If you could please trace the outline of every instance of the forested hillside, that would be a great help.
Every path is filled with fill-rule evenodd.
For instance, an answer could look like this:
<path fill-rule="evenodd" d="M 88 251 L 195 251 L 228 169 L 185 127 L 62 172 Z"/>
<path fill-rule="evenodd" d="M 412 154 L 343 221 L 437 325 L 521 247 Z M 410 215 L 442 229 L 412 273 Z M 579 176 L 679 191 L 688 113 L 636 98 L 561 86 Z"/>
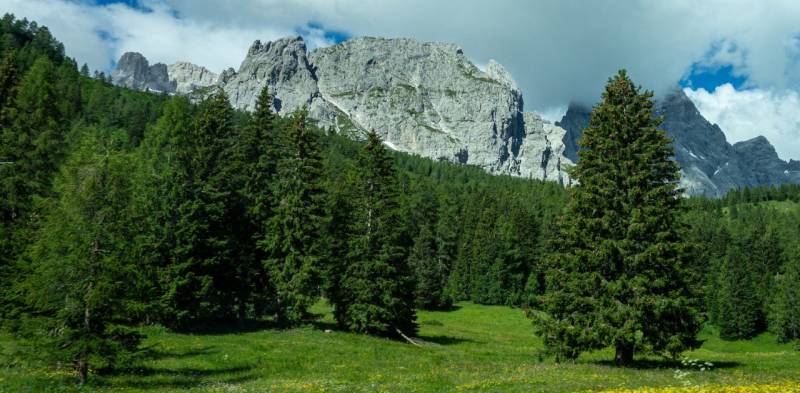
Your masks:
<path fill-rule="evenodd" d="M 553 182 L 489 175 L 480 169 L 389 151 L 373 132 L 352 140 L 315 126 L 302 110 L 283 118 L 270 113 L 270 92 L 263 90 L 254 113 L 234 111 L 223 91 L 212 92 L 204 101 L 134 91 L 110 85 L 103 73 L 94 73 L 64 55 L 64 48 L 45 27 L 6 14 L 0 26 L 0 320 L 28 358 L 48 365 L 71 362 L 83 381 L 91 371 L 113 368 L 138 353 L 147 326 L 160 325 L 177 332 L 252 326 L 266 320 L 270 327 L 288 328 L 311 323 L 317 317 L 310 310 L 321 298 L 329 301 L 340 329 L 394 338 L 413 336 L 417 328 L 415 310 L 449 310 L 457 300 L 538 310 L 548 293 L 551 255 L 564 247 L 564 231 L 556 225 L 573 191 Z M 698 320 L 716 325 L 725 339 L 750 338 L 769 329 L 783 342 L 800 338 L 800 186 L 737 190 L 720 199 L 693 198 L 677 200 L 675 208 L 681 212 L 675 232 L 686 247 L 686 278 L 699 309 Z"/>

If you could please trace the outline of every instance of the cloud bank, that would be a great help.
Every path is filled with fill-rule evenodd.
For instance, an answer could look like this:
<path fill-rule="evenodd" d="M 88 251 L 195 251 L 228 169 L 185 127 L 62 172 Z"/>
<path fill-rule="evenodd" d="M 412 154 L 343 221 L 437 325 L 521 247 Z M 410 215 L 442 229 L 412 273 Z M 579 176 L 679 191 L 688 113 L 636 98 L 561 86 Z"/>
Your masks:
<path fill-rule="evenodd" d="M 706 119 L 719 125 L 725 132 L 729 142 L 733 143 L 746 140 L 761 134 L 771 141 L 780 157 L 784 159 L 798 158 L 797 152 L 800 152 L 800 95 L 795 91 L 776 92 L 759 89 L 736 91 L 731 84 L 725 84 L 710 92 L 702 88 L 696 90 L 684 89 L 685 93 L 695 104 Z"/>

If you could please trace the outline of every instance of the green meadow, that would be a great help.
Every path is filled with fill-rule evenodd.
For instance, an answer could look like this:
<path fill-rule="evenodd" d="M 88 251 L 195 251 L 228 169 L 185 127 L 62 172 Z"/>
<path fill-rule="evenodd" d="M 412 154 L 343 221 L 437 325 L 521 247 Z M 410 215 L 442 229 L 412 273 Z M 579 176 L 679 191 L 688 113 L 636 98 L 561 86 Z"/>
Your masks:
<path fill-rule="evenodd" d="M 328 307 L 322 303 L 313 310 L 321 316 L 318 321 L 303 328 L 282 330 L 254 326 L 250 331 L 215 331 L 198 334 L 176 334 L 157 327 L 144 328 L 147 336 L 142 357 L 124 369 L 94 376 L 86 387 L 78 388 L 76 377 L 67 370 L 61 371 L 35 366 L 7 355 L 14 345 L 9 339 L 3 341 L 4 355 L 0 372 L 0 392 L 186 392 L 439 392 L 444 391 L 563 392 L 661 386 L 777 384 L 800 380 L 800 353 L 788 344 L 778 344 L 771 334 L 763 334 L 750 341 L 721 341 L 710 326 L 701 333 L 705 342 L 701 349 L 686 354 L 687 358 L 714 364 L 707 370 L 657 358 L 640 359 L 634 368 L 618 368 L 609 363 L 614 354 L 609 350 L 585 354 L 574 363 L 558 363 L 540 356 L 542 345 L 522 310 L 499 306 L 486 306 L 463 302 L 450 311 L 419 313 L 421 345 L 337 331 Z"/>

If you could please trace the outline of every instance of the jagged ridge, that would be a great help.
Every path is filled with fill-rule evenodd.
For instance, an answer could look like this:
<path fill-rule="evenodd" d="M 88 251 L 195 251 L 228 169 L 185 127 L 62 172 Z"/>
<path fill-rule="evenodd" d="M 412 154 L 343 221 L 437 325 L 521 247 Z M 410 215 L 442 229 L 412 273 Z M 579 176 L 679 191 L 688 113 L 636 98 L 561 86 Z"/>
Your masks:
<path fill-rule="evenodd" d="M 305 106 L 319 125 L 357 136 L 366 129 L 375 129 L 391 148 L 423 156 L 479 166 L 492 173 L 570 182 L 564 170 L 572 162 L 563 155 L 563 139 L 566 131 L 544 120 L 535 113 L 523 111 L 522 95 L 509 73 L 498 62 L 490 61 L 485 72 L 477 68 L 456 45 L 444 43 L 424 43 L 409 39 L 357 38 L 326 48 L 319 48 L 309 53 L 301 37 L 290 37 L 271 42 L 254 42 L 238 70 L 228 69 L 221 74 L 215 83 L 226 90 L 235 108 L 252 111 L 258 93 L 266 85 L 274 95 L 273 108 L 281 115 Z M 191 88 L 210 85 L 209 72 L 185 65 L 181 67 L 169 66 L 167 71 L 186 70 L 178 77 L 171 74 L 167 79 L 174 87 L 170 92 L 186 93 Z M 149 88 L 146 73 L 135 72 L 141 65 L 121 62 L 115 73 L 115 83 L 138 89 Z M 195 80 L 195 75 L 206 75 L 204 80 Z"/>

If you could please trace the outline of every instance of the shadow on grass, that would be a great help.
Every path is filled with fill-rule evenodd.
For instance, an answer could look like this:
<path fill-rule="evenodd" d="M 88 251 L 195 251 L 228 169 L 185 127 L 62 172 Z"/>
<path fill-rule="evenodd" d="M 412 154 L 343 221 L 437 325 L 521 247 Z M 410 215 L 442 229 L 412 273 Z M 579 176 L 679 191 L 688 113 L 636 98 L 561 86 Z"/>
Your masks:
<path fill-rule="evenodd" d="M 680 360 L 664 359 L 643 359 L 634 361 L 632 364 L 621 367 L 624 368 L 644 370 L 657 369 L 696 369 L 696 367 L 692 368 L 683 365 Z M 707 371 L 712 371 L 718 369 L 731 369 L 741 366 L 741 363 L 728 361 L 720 361 L 716 362 L 710 362 L 714 365 Z M 597 361 L 592 361 L 588 363 L 612 367 L 619 367 L 611 360 L 601 360 Z"/>
<path fill-rule="evenodd" d="M 179 333 L 202 335 L 221 335 L 241 333 L 248 333 L 272 329 L 279 329 L 278 325 L 272 321 L 259 319 L 249 319 L 242 322 L 225 320 L 221 320 L 199 321 L 192 324 L 194 325 L 181 329 L 175 331 Z"/>
<path fill-rule="evenodd" d="M 421 335 L 416 337 L 425 342 L 430 342 L 441 345 L 451 345 L 465 343 L 480 343 L 474 340 L 441 335 L 435 336 L 423 336 Z"/>
<path fill-rule="evenodd" d="M 181 352 L 172 352 L 161 350 L 158 344 L 141 349 L 142 357 L 150 360 L 173 359 L 182 359 L 211 354 L 218 352 L 215 347 L 205 347 L 193 349 Z"/>

